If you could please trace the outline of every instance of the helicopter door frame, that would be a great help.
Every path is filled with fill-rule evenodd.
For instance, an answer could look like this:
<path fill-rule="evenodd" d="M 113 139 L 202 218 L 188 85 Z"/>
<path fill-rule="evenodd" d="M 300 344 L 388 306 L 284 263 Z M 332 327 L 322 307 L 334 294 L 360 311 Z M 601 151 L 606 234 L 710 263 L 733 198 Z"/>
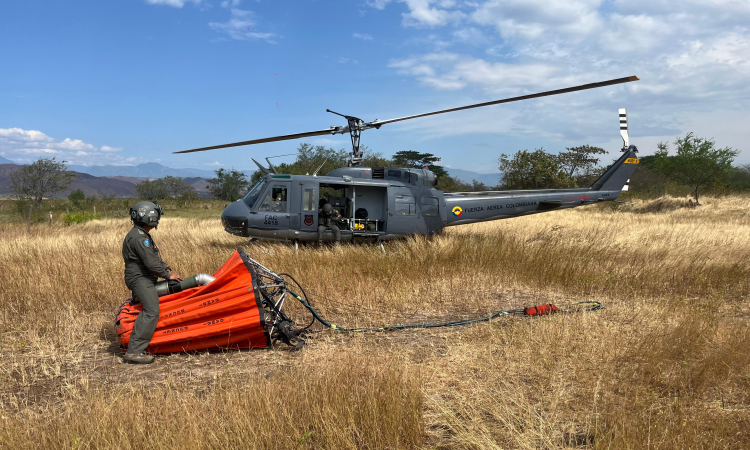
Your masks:
<path fill-rule="evenodd" d="M 269 238 L 279 240 L 286 240 L 288 236 L 290 228 L 290 214 L 292 187 L 290 181 L 283 181 L 272 179 L 261 198 L 261 202 L 258 207 L 254 227 L 263 230 L 268 230 L 266 236 Z M 280 194 L 282 200 L 276 200 Z"/>
<path fill-rule="evenodd" d="M 318 220 L 318 206 L 320 191 L 319 181 L 305 181 L 299 183 L 300 187 L 300 197 L 301 199 L 300 206 L 297 210 L 299 217 L 299 229 L 302 231 L 313 231 L 317 232 Z M 310 198 L 308 191 L 312 190 L 312 194 Z"/>

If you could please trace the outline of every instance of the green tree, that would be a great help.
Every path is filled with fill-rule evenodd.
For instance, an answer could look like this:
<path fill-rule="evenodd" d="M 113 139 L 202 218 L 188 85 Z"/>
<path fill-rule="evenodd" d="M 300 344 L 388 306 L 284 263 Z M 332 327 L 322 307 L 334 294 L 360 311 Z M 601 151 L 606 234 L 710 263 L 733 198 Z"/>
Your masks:
<path fill-rule="evenodd" d="M 68 199 L 73 205 L 77 209 L 83 209 L 86 197 L 84 193 L 81 189 L 77 189 L 77 190 L 72 192 L 68 195 Z"/>
<path fill-rule="evenodd" d="M 12 193 L 17 199 L 33 201 L 40 206 L 44 197 L 49 196 L 68 189 L 70 185 L 76 177 L 75 173 L 68 171 L 64 161 L 56 161 L 55 158 L 49 159 L 42 158 L 31 164 L 25 165 L 10 175 L 11 183 L 10 189 Z"/>
<path fill-rule="evenodd" d="M 154 180 L 147 180 L 136 184 L 136 189 L 138 198 L 142 199 L 153 200 L 151 201 L 165 199 L 169 197 L 166 187 L 159 179 Z"/>
<path fill-rule="evenodd" d="M 576 147 L 566 148 L 567 151 L 558 153 L 558 163 L 568 176 L 573 178 L 578 186 L 591 184 L 597 176 L 601 174 L 601 169 L 598 165 L 601 160 L 596 155 L 606 154 L 605 150 L 601 148 L 588 145 L 583 145 Z"/>
<path fill-rule="evenodd" d="M 400 151 L 393 155 L 393 163 L 395 167 L 416 168 L 424 168 L 425 166 L 439 178 L 448 174 L 448 172 L 441 166 L 434 164 L 440 161 L 440 158 L 430 153 L 422 153 L 409 150 L 407 151 Z"/>
<path fill-rule="evenodd" d="M 466 183 L 458 179 L 446 174 L 438 179 L 435 188 L 444 192 L 472 192 L 485 191 L 490 189 L 483 183 L 473 179 L 471 183 Z"/>
<path fill-rule="evenodd" d="M 197 194 L 191 185 L 180 178 L 172 176 L 166 176 L 162 178 L 149 181 L 144 181 L 137 184 L 136 187 L 139 198 L 152 200 L 173 199 L 187 200 L 188 199 L 196 198 Z"/>
<path fill-rule="evenodd" d="M 715 143 L 712 139 L 698 138 L 691 132 L 683 138 L 677 138 L 675 144 L 677 151 L 674 156 L 670 156 L 667 142 L 658 143 L 658 149 L 655 154 L 654 167 L 671 181 L 687 186 L 692 190 L 697 204 L 699 204 L 699 189 L 718 183 L 727 182 L 737 169 L 731 165 L 740 152 L 729 147 L 721 148 L 716 148 Z"/>
<path fill-rule="evenodd" d="M 165 176 L 164 178 L 160 179 L 164 185 L 167 192 L 170 198 L 184 200 L 197 198 L 197 193 L 192 186 L 180 178 L 172 176 Z"/>
<path fill-rule="evenodd" d="M 207 189 L 210 194 L 216 198 L 228 201 L 233 201 L 241 198 L 248 186 L 247 178 L 245 174 L 235 169 L 227 170 L 221 168 L 215 171 L 216 177 L 209 179 Z"/>
<path fill-rule="evenodd" d="M 548 153 L 541 148 L 531 152 L 525 150 L 517 152 L 512 158 L 503 153 L 499 159 L 499 169 L 502 173 L 501 186 L 507 189 L 531 189 L 560 188 L 575 187 L 575 181 L 565 170 L 561 165 L 557 156 Z"/>
<path fill-rule="evenodd" d="M 350 154 L 346 149 L 334 150 L 333 148 L 322 146 L 315 146 L 305 143 L 301 143 L 297 149 L 297 157 L 293 163 L 281 163 L 274 166 L 278 173 L 299 175 L 312 174 L 318 169 L 318 175 L 323 175 L 337 168 L 346 167 Z M 367 167 L 386 167 L 392 164 L 391 160 L 384 157 L 381 153 L 375 152 L 362 145 L 363 159 L 362 166 Z M 266 175 L 261 170 L 254 172 L 251 178 L 250 184 L 254 185 Z"/>

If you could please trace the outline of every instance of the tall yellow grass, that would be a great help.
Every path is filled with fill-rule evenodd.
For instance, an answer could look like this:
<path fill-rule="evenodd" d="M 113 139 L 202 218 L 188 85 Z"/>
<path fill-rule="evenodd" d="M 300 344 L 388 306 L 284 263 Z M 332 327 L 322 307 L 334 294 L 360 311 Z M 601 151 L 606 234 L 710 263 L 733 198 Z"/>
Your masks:
<path fill-rule="evenodd" d="M 561 304 L 594 299 L 606 302 L 606 311 L 537 318 L 507 318 L 458 329 L 346 335 L 316 329 L 300 353 L 279 346 L 269 350 L 164 356 L 148 367 L 121 365 L 112 322 L 117 307 L 129 295 L 122 281 L 121 243 L 130 223 L 112 219 L 68 227 L 35 225 L 29 235 L 23 226 L 0 226 L 0 446 L 36 448 L 750 448 L 750 342 L 748 296 L 750 289 L 750 198 L 705 199 L 705 206 L 695 209 L 680 208 L 681 200 L 668 198 L 618 207 L 596 206 L 450 229 L 440 236 L 387 243 L 385 257 L 376 246 L 352 246 L 320 251 L 316 247 L 249 242 L 224 233 L 218 220 L 167 218 L 153 235 L 170 265 L 182 275 L 215 271 L 238 245 L 273 270 L 291 273 L 306 289 L 315 307 L 334 323 L 359 326 L 432 321 L 483 314 L 495 310 L 552 302 Z M 299 306 L 289 305 L 288 312 L 302 324 L 310 318 Z"/>

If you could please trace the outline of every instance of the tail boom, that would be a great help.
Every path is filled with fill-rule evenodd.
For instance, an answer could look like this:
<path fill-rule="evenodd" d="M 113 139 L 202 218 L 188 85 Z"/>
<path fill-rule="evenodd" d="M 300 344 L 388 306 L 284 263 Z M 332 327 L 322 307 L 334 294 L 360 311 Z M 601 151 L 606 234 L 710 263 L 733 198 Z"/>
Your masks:
<path fill-rule="evenodd" d="M 503 219 L 573 207 L 617 199 L 638 164 L 637 149 L 631 145 L 624 154 L 589 188 L 496 191 L 449 193 L 444 194 L 447 212 L 447 220 L 444 226 L 450 226 Z"/>

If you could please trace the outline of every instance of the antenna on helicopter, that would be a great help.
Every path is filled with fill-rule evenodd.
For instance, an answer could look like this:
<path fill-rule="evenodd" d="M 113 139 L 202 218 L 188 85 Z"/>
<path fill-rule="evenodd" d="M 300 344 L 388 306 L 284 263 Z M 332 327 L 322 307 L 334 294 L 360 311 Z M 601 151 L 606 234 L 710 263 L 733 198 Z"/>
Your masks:
<path fill-rule="evenodd" d="M 377 120 L 366 122 L 359 118 L 338 113 L 329 109 L 325 111 L 344 117 L 347 121 L 347 126 L 332 126 L 327 129 L 272 137 L 207 147 L 175 152 L 173 153 L 187 153 L 239 146 L 325 135 L 331 135 L 349 133 L 351 138 L 352 149 L 349 166 L 358 166 L 364 158 L 360 149 L 360 136 L 362 131 L 370 129 L 378 129 L 385 124 L 445 113 L 487 106 L 555 95 L 572 92 L 614 85 L 638 80 L 638 76 L 631 76 L 611 80 L 555 90 L 464 106 L 419 114 L 386 120 Z M 627 123 L 625 119 L 625 130 L 623 136 L 626 148 L 630 147 L 627 137 Z M 272 166 L 268 169 L 260 168 L 264 170 L 273 170 Z"/>
<path fill-rule="evenodd" d="M 274 169 L 270 166 L 270 162 L 269 164 L 269 168 L 266 168 L 253 158 L 250 158 L 258 167 L 260 170 L 266 174 L 276 173 Z"/>
<path fill-rule="evenodd" d="M 624 143 L 622 151 L 626 151 L 629 146 L 629 139 L 627 118 L 627 114 L 626 109 L 622 108 L 623 109 L 619 109 L 620 131 L 622 138 Z"/>
<path fill-rule="evenodd" d="M 269 168 L 272 172 L 272 173 L 276 174 L 278 173 L 270 161 L 269 157 L 267 157 L 265 158 L 269 166 Z"/>
<path fill-rule="evenodd" d="M 319 171 L 327 161 L 328 159 L 327 157 L 318 167 L 314 172 L 313 175 L 315 177 L 317 177 L 317 174 Z"/>

